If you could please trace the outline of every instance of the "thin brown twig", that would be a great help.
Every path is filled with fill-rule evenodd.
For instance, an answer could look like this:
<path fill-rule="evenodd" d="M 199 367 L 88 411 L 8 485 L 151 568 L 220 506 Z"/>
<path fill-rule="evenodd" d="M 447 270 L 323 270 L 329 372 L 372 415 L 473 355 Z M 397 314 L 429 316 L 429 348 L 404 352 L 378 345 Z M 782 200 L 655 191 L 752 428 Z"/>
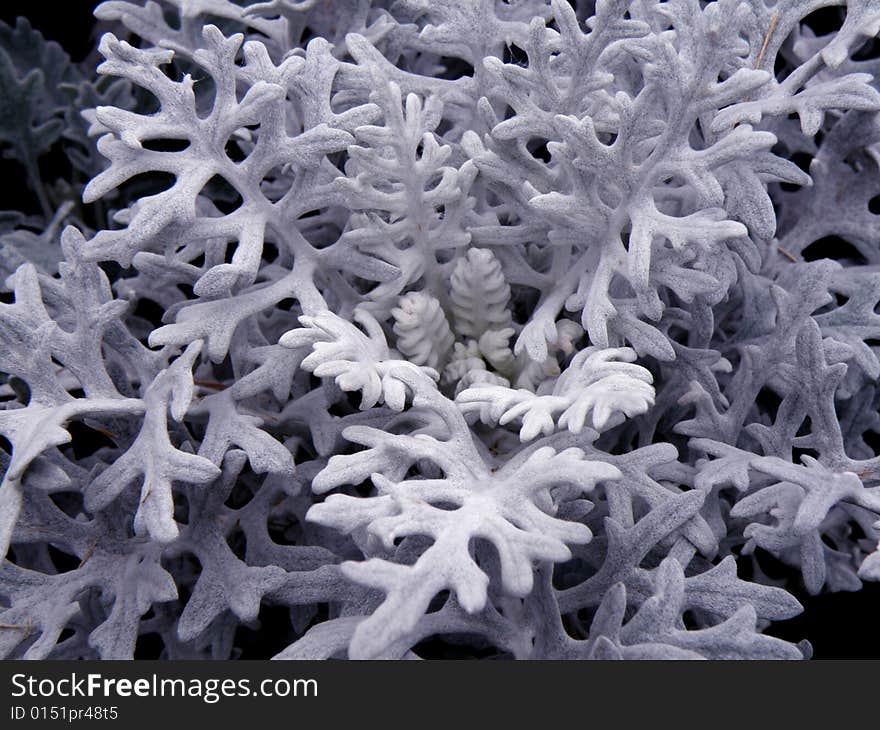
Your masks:
<path fill-rule="evenodd" d="M 91 545 L 87 550 L 77 567 L 77 569 L 81 568 L 89 559 L 92 555 L 97 545 L 97 540 L 91 544 Z"/>
<path fill-rule="evenodd" d="M 120 436 L 107 429 L 100 426 L 95 425 L 90 427 L 99 433 L 100 433 L 108 438 L 113 441 L 119 441 Z"/>
<path fill-rule="evenodd" d="M 196 385 L 214 390 L 221 391 L 228 389 L 228 385 L 215 381 L 204 380 L 195 378 L 194 377 L 193 382 Z"/>
<path fill-rule="evenodd" d="M 798 261 L 796 256 L 783 247 L 777 244 L 777 250 L 792 262 L 797 263 Z"/>
<path fill-rule="evenodd" d="M 0 622 L 0 629 L 9 629 L 27 631 L 25 632 L 30 633 L 32 629 L 30 621 L 24 625 L 19 624 L 15 624 Z"/>
<path fill-rule="evenodd" d="M 754 69 L 758 69 L 762 64 L 767 51 L 768 47 L 776 26 L 779 20 L 779 13 L 777 12 L 772 17 L 757 58 L 754 65 Z M 745 95 L 743 102 L 748 102 L 750 99 L 749 95 Z"/>
<path fill-rule="evenodd" d="M 759 68 L 763 62 L 769 43 L 779 20 L 779 14 L 778 12 L 773 15 L 757 58 L 755 64 L 755 69 Z"/>

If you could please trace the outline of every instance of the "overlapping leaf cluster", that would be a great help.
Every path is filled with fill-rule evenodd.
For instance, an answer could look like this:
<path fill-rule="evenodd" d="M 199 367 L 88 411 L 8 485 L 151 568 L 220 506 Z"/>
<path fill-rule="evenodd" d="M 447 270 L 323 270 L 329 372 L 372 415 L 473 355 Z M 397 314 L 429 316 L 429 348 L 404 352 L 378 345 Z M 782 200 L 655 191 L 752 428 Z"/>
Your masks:
<path fill-rule="evenodd" d="M 0 654 L 13 658 L 104 657 L 227 658 L 250 654 L 256 636 L 280 658 L 469 656 L 531 658 L 801 658 L 811 651 L 764 633 L 770 624 L 801 612 L 793 593 L 852 590 L 880 577 L 880 458 L 877 454 L 880 306 L 880 140 L 877 38 L 880 14 L 875 0 L 399 0 L 109 1 L 95 11 L 113 30 L 101 38 L 97 81 L 23 24 L 0 30 L 0 143 L 29 176 L 38 213 L 0 213 L 0 264 L 8 293 L 0 306 L 0 465 Z M 71 160 L 69 179 L 47 185 L 40 157 L 55 148 Z M 811 18 L 837 9 L 838 27 L 818 36 Z"/>

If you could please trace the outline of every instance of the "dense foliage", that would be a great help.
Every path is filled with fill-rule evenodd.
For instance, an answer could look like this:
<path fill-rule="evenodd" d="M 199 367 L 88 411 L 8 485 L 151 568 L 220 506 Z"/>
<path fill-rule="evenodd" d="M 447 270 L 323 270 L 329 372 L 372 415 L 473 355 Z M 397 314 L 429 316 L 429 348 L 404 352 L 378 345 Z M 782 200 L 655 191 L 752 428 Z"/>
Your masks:
<path fill-rule="evenodd" d="M 99 6 L 101 64 L 75 64 L 24 22 L 0 28 L 0 144 L 24 174 L 39 213 L 0 212 L 0 383 L 0 470 L 0 655 L 25 658 L 132 657 L 140 637 L 153 636 L 165 658 L 231 658 L 241 654 L 242 629 L 279 632 L 280 658 L 416 658 L 438 640 L 460 656 L 534 658 L 803 658 L 811 649 L 764 634 L 768 625 L 802 611 L 792 592 L 854 591 L 880 576 L 880 390 L 880 111 L 877 0 L 277 0 L 249 4 L 220 0 L 107 1 Z M 804 19 L 839 9 L 838 27 L 819 36 Z M 273 606 L 286 616 L 260 628 L 259 616 Z M 64 160 L 59 180 L 45 174 L 50 156 Z"/>

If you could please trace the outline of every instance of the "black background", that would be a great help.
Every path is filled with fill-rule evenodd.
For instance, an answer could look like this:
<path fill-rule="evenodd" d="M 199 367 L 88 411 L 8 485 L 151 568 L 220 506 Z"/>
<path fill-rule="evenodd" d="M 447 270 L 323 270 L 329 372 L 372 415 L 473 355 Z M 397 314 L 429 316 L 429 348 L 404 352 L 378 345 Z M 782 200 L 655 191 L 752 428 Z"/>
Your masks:
<path fill-rule="evenodd" d="M 866 583 L 860 592 L 828 594 L 810 598 L 801 588 L 791 588 L 804 606 L 804 613 L 789 621 L 773 624 L 767 633 L 793 641 L 806 638 L 813 644 L 815 659 L 880 658 L 880 584 Z M 0 20 L 12 24 L 17 16 L 25 15 L 44 36 L 60 43 L 75 61 L 85 59 L 92 53 L 101 29 L 96 27 L 91 11 L 99 3 L 90 0 L 3 0 L 0 4 Z M 0 209 L 26 208 L 31 205 L 27 192 L 21 193 L 20 173 L 11 162 L 0 162 L 0 191 L 3 200 Z M 810 15 L 807 21 L 819 35 L 840 27 L 841 16 L 838 8 L 826 8 Z M 267 658 L 280 649 L 263 645 L 257 637 L 250 637 L 248 658 Z"/>

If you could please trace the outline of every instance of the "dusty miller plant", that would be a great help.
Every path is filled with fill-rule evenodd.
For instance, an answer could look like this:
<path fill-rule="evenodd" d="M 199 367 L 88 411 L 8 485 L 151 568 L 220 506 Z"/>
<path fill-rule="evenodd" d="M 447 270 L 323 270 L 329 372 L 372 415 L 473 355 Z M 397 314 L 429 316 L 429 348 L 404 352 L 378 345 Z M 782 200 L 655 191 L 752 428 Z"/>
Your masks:
<path fill-rule="evenodd" d="M 802 611 L 791 591 L 852 591 L 880 577 L 880 466 L 871 435 L 879 432 L 880 250 L 879 61 L 866 51 L 880 31 L 878 0 L 275 0 L 250 4 L 218 0 L 108 1 L 95 11 L 111 30 L 100 39 L 98 77 L 21 23 L 0 29 L 0 141 L 28 178 L 40 213 L 0 213 L 0 266 L 7 294 L 0 305 L 0 467 L 0 655 L 29 658 L 127 658 L 150 635 L 166 659 L 239 657 L 244 630 L 272 632 L 278 658 L 418 658 L 440 643 L 455 655 L 530 659 L 803 658 L 811 650 L 765 634 L 768 626 Z M 840 28 L 818 37 L 802 20 L 815 10 L 840 6 Z M 41 173 L 41 157 L 54 149 L 69 159 L 70 174 L 54 182 Z M 787 566 L 788 582 L 767 576 L 768 561 Z M 837 235 L 833 259 L 814 250 Z"/>

